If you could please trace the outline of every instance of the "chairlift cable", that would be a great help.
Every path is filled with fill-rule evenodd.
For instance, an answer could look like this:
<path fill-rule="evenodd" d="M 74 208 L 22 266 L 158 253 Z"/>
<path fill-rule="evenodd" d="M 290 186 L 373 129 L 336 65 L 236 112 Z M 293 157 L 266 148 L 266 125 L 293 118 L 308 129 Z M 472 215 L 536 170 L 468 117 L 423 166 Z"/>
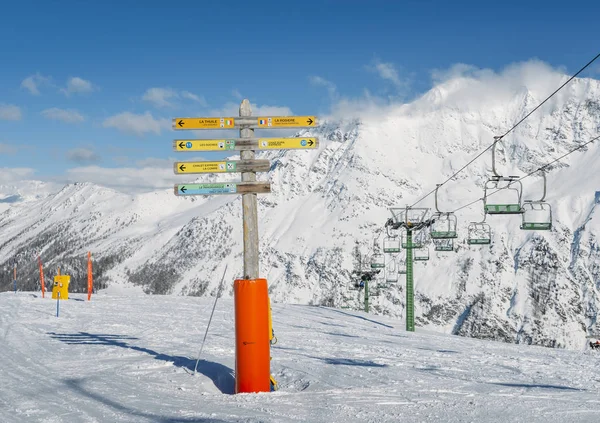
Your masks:
<path fill-rule="evenodd" d="M 494 142 L 481 152 L 465 165 L 442 183 L 437 185 L 438 186 L 410 206 L 412 208 L 435 192 L 438 187 L 444 185 L 455 177 L 485 153 L 504 137 L 514 130 L 519 125 L 557 93 L 600 57 L 600 52 L 591 60 L 558 88 L 537 106 L 511 128 L 501 136 L 495 137 Z"/>
<path fill-rule="evenodd" d="M 600 134 L 594 138 L 557 158 L 550 162 L 545 164 L 531 172 L 514 181 L 521 181 L 526 178 L 540 171 L 545 170 L 549 166 L 577 151 L 597 140 L 600 139 Z M 469 207 L 478 202 L 483 200 L 483 197 L 482 197 L 469 203 L 454 210 L 452 213 L 455 213 L 465 208 Z M 489 194 L 488 197 L 494 194 L 507 188 L 508 187 L 504 187 L 496 190 Z"/>

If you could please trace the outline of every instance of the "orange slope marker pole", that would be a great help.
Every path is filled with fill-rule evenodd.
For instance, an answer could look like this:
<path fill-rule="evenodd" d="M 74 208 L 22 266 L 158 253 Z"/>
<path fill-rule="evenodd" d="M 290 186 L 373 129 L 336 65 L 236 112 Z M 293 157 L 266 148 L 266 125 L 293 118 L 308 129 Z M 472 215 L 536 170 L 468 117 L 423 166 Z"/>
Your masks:
<path fill-rule="evenodd" d="M 93 288 L 93 278 L 92 269 L 91 252 L 88 252 L 88 301 L 92 300 L 91 299 L 92 292 Z"/>
<path fill-rule="evenodd" d="M 270 357 L 269 322 L 269 299 L 266 279 L 237 279 L 234 283 L 235 321 L 236 346 L 235 363 L 235 393 L 270 392 Z"/>
<path fill-rule="evenodd" d="M 42 298 L 45 298 L 45 282 L 44 278 L 43 267 L 42 262 L 40 256 L 38 256 L 38 262 L 40 274 L 40 282 L 41 286 Z"/>

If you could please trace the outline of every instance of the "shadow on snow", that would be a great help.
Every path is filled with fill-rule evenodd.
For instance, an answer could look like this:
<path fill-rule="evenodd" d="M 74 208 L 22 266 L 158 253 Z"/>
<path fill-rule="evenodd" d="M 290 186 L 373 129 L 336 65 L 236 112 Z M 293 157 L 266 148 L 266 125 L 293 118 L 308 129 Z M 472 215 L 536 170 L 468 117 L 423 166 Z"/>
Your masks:
<path fill-rule="evenodd" d="M 51 332 L 47 333 L 53 338 L 70 345 L 91 345 L 114 346 L 128 349 L 148 354 L 154 357 L 155 359 L 173 363 L 174 366 L 181 367 L 193 373 L 196 361 L 188 357 L 176 356 L 159 353 L 153 350 L 143 347 L 132 345 L 126 341 L 138 340 L 139 338 L 124 335 L 104 334 L 93 334 L 85 332 L 81 332 L 74 334 L 62 334 Z M 198 364 L 197 371 L 202 374 L 211 379 L 216 387 L 224 394 L 233 394 L 235 382 L 232 369 L 222 364 L 205 360 L 201 360 Z"/>
<path fill-rule="evenodd" d="M 134 409 L 121 404 L 89 390 L 84 387 L 84 379 L 67 379 L 65 382 L 66 386 L 72 391 L 111 408 L 115 411 L 137 417 L 136 421 L 140 421 L 139 417 L 155 423 L 228 423 L 228 421 L 218 419 L 195 417 L 176 417 L 162 416 Z"/>

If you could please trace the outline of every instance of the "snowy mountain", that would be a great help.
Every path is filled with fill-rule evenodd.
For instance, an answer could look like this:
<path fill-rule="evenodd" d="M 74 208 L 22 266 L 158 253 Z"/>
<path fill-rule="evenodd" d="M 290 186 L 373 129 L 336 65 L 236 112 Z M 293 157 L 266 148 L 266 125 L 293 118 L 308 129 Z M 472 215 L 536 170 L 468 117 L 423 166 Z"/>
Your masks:
<path fill-rule="evenodd" d="M 278 341 L 271 347 L 271 372 L 280 386 L 277 392 L 234 395 L 235 345 L 233 302 L 229 298 L 218 301 L 194 376 L 194 371 L 213 306 L 213 299 L 171 296 L 124 296 L 101 293 L 88 302 L 85 294 L 75 294 L 60 303 L 60 316 L 56 317 L 56 301 L 32 292 L 0 293 L 0 354 L 0 421 L 15 423 L 53 422 L 218 423 L 267 423 L 296 422 L 319 423 L 405 423 L 514 422 L 541 423 L 590 422 L 597 421 L 600 380 L 594 372 L 600 361 L 597 351 L 574 351 L 501 343 L 447 335 L 419 329 L 415 333 L 405 332 L 403 323 L 394 318 L 370 315 L 363 312 L 303 305 L 273 304 L 273 327 Z"/>
<path fill-rule="evenodd" d="M 272 151 L 260 155 L 271 160 L 271 170 L 258 178 L 272 181 L 272 194 L 259 195 L 260 274 L 268 279 L 273 301 L 359 308 L 362 301 L 356 291 L 348 291 L 353 267 L 353 249 L 357 242 L 367 255 L 376 236 L 381 243 L 389 207 L 410 205 L 460 168 L 535 107 L 567 77 L 524 72 L 504 83 L 462 75 L 443 81 L 412 103 L 384 107 L 355 119 L 328 119 L 317 129 L 299 134 L 319 136 L 321 145 L 317 151 Z M 585 345 L 585 336 L 600 332 L 596 321 L 600 304 L 600 224 L 593 218 L 600 200 L 600 142 L 555 163 L 548 175 L 548 201 L 553 207 L 554 228 L 550 233 L 520 231 L 520 217 L 487 217 L 493 229 L 492 246 L 468 246 L 465 240 L 467 224 L 484 218 L 482 202 L 459 211 L 459 237 L 454 252 L 433 252 L 429 261 L 415 264 L 416 308 L 417 326 L 473 337 L 579 349 Z M 5 269 L 0 278 L 0 290 L 12 290 L 12 258 L 17 255 L 20 288 L 33 291 L 38 284 L 37 253 L 42 256 L 48 277 L 58 268 L 73 275 L 73 289 L 82 291 L 86 283 L 86 252 L 93 251 L 98 287 L 114 290 L 134 287 L 146 293 L 203 296 L 215 294 L 225 263 L 229 264 L 228 280 L 242 275 L 242 242 L 241 197 L 176 198 L 170 189 L 133 196 L 88 183 L 69 184 L 51 196 L 25 201 L 11 201 L 0 217 L 0 264 Z M 497 169 L 502 175 L 524 175 L 596 136 L 600 127 L 600 80 L 576 79 L 498 144 Z M 491 153 L 487 153 L 439 191 L 440 210 L 453 210 L 482 197 L 485 181 L 491 174 Z M 374 313 L 404 318 L 404 280 L 371 300 Z M 541 197 L 541 178 L 532 176 L 524 180 L 524 199 Z M 237 180 L 238 175 L 207 175 L 198 181 Z M 433 208 L 433 195 L 417 206 Z"/>

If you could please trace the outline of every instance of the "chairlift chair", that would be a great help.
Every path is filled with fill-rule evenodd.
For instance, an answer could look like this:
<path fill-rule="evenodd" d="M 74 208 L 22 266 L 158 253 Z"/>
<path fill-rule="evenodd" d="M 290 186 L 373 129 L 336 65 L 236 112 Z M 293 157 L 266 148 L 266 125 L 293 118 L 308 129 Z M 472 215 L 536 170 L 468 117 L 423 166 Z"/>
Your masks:
<path fill-rule="evenodd" d="M 486 183 L 484 189 L 484 212 L 488 214 L 522 214 L 522 196 L 523 188 L 518 176 L 501 176 L 496 172 L 495 159 L 496 144 L 500 141 L 502 137 L 494 137 L 495 139 L 492 148 L 492 169 L 493 175 Z M 489 197 L 493 194 L 496 195 L 493 202 L 489 201 Z"/>
<path fill-rule="evenodd" d="M 377 269 L 384 268 L 385 266 L 385 259 L 384 254 L 381 253 L 381 251 L 379 243 L 377 242 L 378 238 L 374 238 L 373 243 L 373 253 L 370 259 L 370 268 L 373 269 Z"/>
<path fill-rule="evenodd" d="M 511 176 L 509 177 L 493 177 L 486 182 L 484 193 L 484 211 L 488 214 L 495 215 L 522 214 L 522 184 L 517 177 Z M 494 203 L 489 200 L 490 194 L 496 195 Z"/>
<path fill-rule="evenodd" d="M 384 255 L 380 253 L 375 253 L 371 256 L 370 267 L 373 269 L 381 268 L 385 268 L 385 262 Z"/>
<path fill-rule="evenodd" d="M 450 239 L 457 238 L 457 220 L 456 216 L 452 213 L 436 213 L 432 216 L 434 221 L 430 227 L 430 235 L 432 239 Z"/>
<path fill-rule="evenodd" d="M 483 221 L 479 222 L 471 222 L 468 227 L 468 232 L 467 243 L 470 245 L 487 245 L 491 244 L 491 228 L 489 224 L 485 223 L 486 218 L 487 214 L 484 213 Z"/>
<path fill-rule="evenodd" d="M 482 222 L 471 222 L 468 227 L 468 234 L 467 243 L 470 245 L 487 245 L 491 244 L 491 228 L 489 224 Z"/>
<path fill-rule="evenodd" d="M 438 190 L 441 184 L 437 184 L 435 191 L 435 203 L 436 213 L 433 214 L 432 218 L 433 222 L 430 226 L 430 235 L 432 239 L 452 239 L 457 237 L 457 219 L 454 213 L 450 212 L 441 212 L 438 207 Z"/>
<path fill-rule="evenodd" d="M 407 269 L 406 264 L 406 259 L 404 258 L 399 258 L 397 264 L 398 262 L 398 274 L 406 274 Z"/>
<path fill-rule="evenodd" d="M 418 248 L 414 250 L 414 258 L 413 256 L 414 261 L 428 261 L 429 259 L 429 248 L 426 246 L 422 248 Z"/>
<path fill-rule="evenodd" d="M 396 260 L 392 260 L 388 263 L 386 263 L 385 272 L 385 279 L 384 279 L 386 283 L 397 283 L 399 278 L 398 269 L 397 271 L 398 266 L 398 262 Z"/>
<path fill-rule="evenodd" d="M 546 194 L 546 180 L 545 173 L 542 169 L 543 185 L 543 194 L 540 200 L 525 200 L 525 201 L 522 207 L 523 214 L 522 215 L 522 223 L 520 227 L 523 230 L 551 230 L 552 226 L 552 212 L 550 204 L 544 202 Z"/>
<path fill-rule="evenodd" d="M 454 251 L 453 239 L 433 239 L 433 242 L 435 246 L 435 251 L 443 252 L 447 252 Z"/>
<path fill-rule="evenodd" d="M 383 249 L 384 253 L 399 253 L 401 250 L 401 238 L 398 236 L 394 237 L 388 237 L 383 240 Z"/>

